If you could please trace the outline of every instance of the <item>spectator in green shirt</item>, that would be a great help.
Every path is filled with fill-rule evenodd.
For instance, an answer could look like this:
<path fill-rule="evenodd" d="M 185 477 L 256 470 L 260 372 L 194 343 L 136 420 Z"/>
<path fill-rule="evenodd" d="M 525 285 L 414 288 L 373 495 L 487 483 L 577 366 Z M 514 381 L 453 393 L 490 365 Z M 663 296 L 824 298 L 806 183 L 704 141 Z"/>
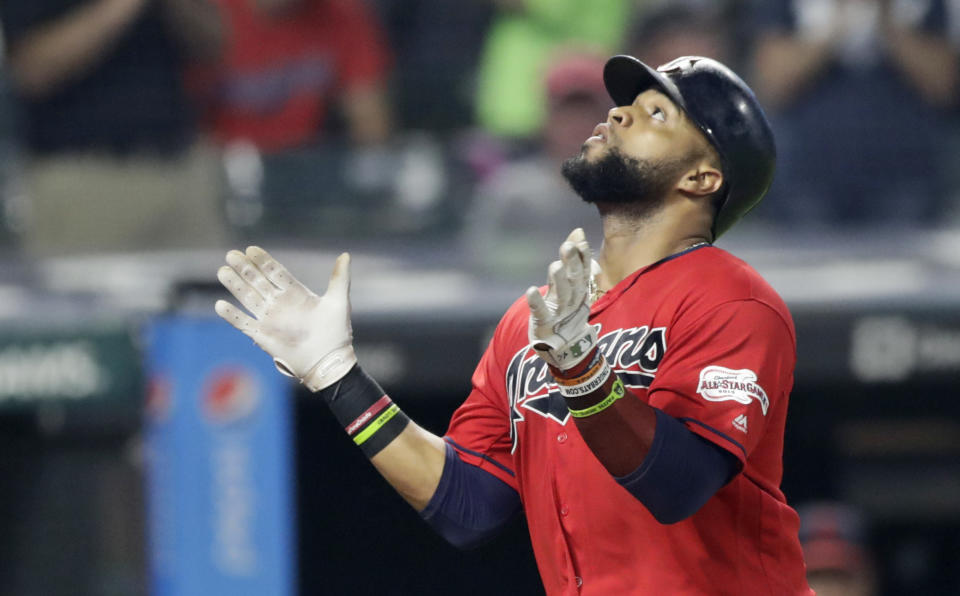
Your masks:
<path fill-rule="evenodd" d="M 544 117 L 546 95 L 543 84 L 547 59 L 560 46 L 579 46 L 607 55 L 619 49 L 635 3 L 626 0 L 494 0 L 499 10 L 489 29 L 481 61 L 477 85 L 477 107 L 479 124 L 489 132 L 499 136 L 518 138 L 532 137 L 539 131 Z"/>

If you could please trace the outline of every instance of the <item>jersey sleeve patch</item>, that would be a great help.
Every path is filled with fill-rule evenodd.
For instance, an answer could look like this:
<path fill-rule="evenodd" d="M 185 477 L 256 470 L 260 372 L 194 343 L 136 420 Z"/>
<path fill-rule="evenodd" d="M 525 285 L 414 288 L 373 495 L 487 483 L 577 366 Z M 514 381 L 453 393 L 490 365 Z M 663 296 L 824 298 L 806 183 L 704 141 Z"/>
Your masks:
<path fill-rule="evenodd" d="M 758 378 L 756 373 L 749 369 L 732 369 L 717 365 L 709 365 L 700 370 L 698 385 L 696 391 L 703 399 L 713 402 L 732 401 L 747 405 L 754 401 L 760 404 L 763 416 L 766 416 L 769 406 L 769 399 L 765 391 L 758 383 Z"/>

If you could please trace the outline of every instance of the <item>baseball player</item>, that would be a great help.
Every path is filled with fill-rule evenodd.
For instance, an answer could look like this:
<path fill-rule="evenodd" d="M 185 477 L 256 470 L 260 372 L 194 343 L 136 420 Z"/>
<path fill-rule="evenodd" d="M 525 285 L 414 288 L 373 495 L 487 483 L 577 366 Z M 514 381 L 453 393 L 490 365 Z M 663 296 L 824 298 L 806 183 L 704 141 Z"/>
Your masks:
<path fill-rule="evenodd" d="M 713 59 L 682 57 L 654 70 L 631 56 L 614 56 L 604 67 L 605 84 L 616 106 L 562 170 L 570 185 L 601 214 L 605 239 L 595 262 L 581 230 L 574 230 L 560 247 L 559 260 L 548 266 L 548 286 L 531 289 L 507 310 L 473 376 L 473 391 L 455 413 L 445 436 L 439 438 L 414 423 L 356 363 L 349 317 L 349 254 L 338 257 L 325 295 L 312 294 L 261 248 L 230 252 L 217 277 L 253 316 L 221 300 L 215 310 L 274 357 L 278 368 L 321 395 L 348 434 L 381 473 L 433 528 L 455 545 L 470 546 L 491 537 L 519 508 L 525 513 L 538 566 L 547 594 L 626 595 L 702 594 L 809 595 L 798 537 L 798 518 L 780 491 L 784 426 L 796 355 L 793 321 L 780 296 L 749 266 L 711 243 L 763 198 L 773 176 L 775 153 L 770 127 L 752 92 L 738 76 Z"/>

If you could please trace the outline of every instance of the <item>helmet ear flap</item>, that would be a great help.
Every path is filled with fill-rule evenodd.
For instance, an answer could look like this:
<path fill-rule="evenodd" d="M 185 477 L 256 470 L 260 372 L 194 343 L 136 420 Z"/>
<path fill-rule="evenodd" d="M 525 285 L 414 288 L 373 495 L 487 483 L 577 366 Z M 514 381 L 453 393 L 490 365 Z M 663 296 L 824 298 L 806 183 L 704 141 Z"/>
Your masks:
<path fill-rule="evenodd" d="M 724 206 L 728 197 L 729 187 L 725 179 L 724 182 L 721 186 L 720 189 L 711 196 L 711 202 L 714 214 L 714 223 L 713 230 L 714 238 L 715 240 L 717 235 L 715 230 L 716 226 L 716 220 Z"/>

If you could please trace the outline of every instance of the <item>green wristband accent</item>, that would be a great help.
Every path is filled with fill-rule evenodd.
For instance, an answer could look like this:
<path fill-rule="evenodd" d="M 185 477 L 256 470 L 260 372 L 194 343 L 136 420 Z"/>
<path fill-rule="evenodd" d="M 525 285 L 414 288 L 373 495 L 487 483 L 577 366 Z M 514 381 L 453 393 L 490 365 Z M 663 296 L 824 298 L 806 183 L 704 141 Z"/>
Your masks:
<path fill-rule="evenodd" d="M 596 414 L 608 408 L 625 395 L 625 388 L 621 379 L 618 376 L 613 383 L 610 394 L 601 401 L 587 408 L 579 410 L 569 409 L 571 415 L 576 418 L 585 418 Z"/>
<path fill-rule="evenodd" d="M 361 445 L 378 431 L 382 427 L 394 417 L 400 410 L 398 404 L 392 404 L 388 409 L 381 414 L 361 432 L 356 435 L 353 440 L 358 446 Z"/>

